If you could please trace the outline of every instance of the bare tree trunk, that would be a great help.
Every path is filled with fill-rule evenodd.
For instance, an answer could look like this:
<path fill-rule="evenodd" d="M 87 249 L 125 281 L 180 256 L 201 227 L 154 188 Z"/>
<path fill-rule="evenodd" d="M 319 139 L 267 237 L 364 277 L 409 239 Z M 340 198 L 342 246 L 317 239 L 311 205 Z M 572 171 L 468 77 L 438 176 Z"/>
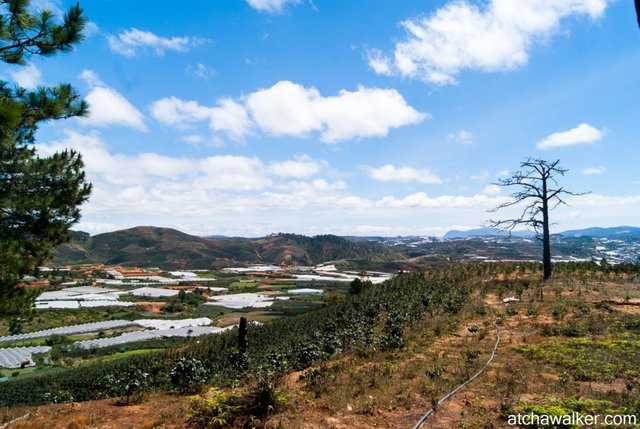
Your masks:
<path fill-rule="evenodd" d="M 244 353 L 246 353 L 248 346 L 248 326 L 246 317 L 241 317 L 240 319 L 238 335 L 238 346 L 240 350 Z"/>
<path fill-rule="evenodd" d="M 549 212 L 548 202 L 546 177 L 543 177 L 542 186 L 543 186 L 542 195 L 542 203 L 543 229 L 543 279 L 546 280 L 551 276 L 552 270 L 551 259 L 550 242 L 549 219 L 548 210 Z"/>

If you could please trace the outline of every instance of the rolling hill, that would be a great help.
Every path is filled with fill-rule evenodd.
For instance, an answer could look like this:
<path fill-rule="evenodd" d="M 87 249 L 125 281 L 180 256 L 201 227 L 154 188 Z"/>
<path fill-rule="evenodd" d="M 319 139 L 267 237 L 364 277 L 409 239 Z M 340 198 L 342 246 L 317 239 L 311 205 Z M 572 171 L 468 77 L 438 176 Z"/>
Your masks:
<path fill-rule="evenodd" d="M 640 228 L 631 226 L 620 226 L 616 227 L 611 227 L 607 228 L 597 227 L 588 228 L 576 230 L 569 230 L 559 234 L 565 237 L 585 237 L 608 238 L 619 238 L 625 236 L 640 236 Z"/>
<path fill-rule="evenodd" d="M 311 237 L 293 234 L 275 234 L 256 239 L 224 237 L 216 238 L 196 237 L 173 229 L 144 226 L 90 236 L 83 232 L 73 232 L 71 241 L 58 247 L 54 253 L 53 264 L 66 264 L 101 263 L 144 267 L 161 266 L 169 269 L 200 268 L 204 269 L 224 266 L 239 262 L 254 263 L 291 264 L 308 265 L 343 259 L 357 259 L 385 261 L 404 257 L 379 243 L 369 242 L 354 243 L 338 236 L 326 235 Z"/>

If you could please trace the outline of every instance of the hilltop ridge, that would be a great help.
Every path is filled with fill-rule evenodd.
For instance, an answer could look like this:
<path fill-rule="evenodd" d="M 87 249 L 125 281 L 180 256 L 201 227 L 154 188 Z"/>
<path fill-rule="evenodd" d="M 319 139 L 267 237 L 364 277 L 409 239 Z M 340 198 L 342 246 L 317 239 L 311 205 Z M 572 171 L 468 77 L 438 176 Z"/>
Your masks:
<path fill-rule="evenodd" d="M 236 262 L 310 265 L 340 259 L 361 259 L 379 261 L 391 260 L 402 256 L 380 243 L 368 242 L 355 243 L 344 238 L 333 235 L 321 235 L 310 237 L 294 234 L 279 233 L 260 238 L 246 238 L 226 237 L 212 238 L 193 236 L 174 229 L 148 226 L 141 226 L 92 236 L 83 232 L 73 232 L 71 241 L 58 247 L 54 252 L 53 264 L 72 264 L 95 263 L 130 265 L 145 267 L 160 265 L 171 269 L 188 268 L 212 268 Z"/>

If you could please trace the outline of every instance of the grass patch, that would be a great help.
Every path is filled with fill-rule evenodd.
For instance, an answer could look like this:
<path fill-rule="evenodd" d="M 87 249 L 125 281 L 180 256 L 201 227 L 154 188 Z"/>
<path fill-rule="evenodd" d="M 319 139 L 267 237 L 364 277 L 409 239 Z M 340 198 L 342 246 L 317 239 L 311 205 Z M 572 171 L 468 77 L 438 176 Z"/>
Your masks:
<path fill-rule="evenodd" d="M 564 341 L 558 341 L 541 345 L 515 345 L 513 349 L 524 354 L 533 359 L 542 361 L 556 365 L 570 372 L 576 380 L 584 381 L 593 380 L 611 380 L 617 377 L 637 377 L 640 369 L 640 341 L 614 340 L 594 340 L 581 338 Z"/>
<path fill-rule="evenodd" d="M 155 352 L 161 351 L 164 349 L 156 348 L 151 349 L 140 349 L 123 352 L 118 353 L 110 355 L 97 357 L 98 358 L 80 360 L 73 366 L 83 366 L 90 365 L 96 363 L 115 361 L 121 359 L 131 356 L 138 355 L 142 355 Z"/>
<path fill-rule="evenodd" d="M 197 276 L 201 278 L 216 278 L 216 276 L 211 273 L 198 273 Z"/>
<path fill-rule="evenodd" d="M 556 398 L 547 398 L 542 400 L 541 403 L 526 403 L 517 408 L 517 412 L 521 414 L 532 414 L 538 416 L 562 417 L 571 416 L 575 413 L 581 416 L 606 415 L 613 415 L 632 414 L 632 411 L 623 407 L 616 407 L 612 401 L 573 396 L 558 399 Z M 558 426 L 546 425 L 539 425 L 535 427 L 542 429 L 551 428 L 579 427 L 562 425 Z M 503 418 L 509 413 L 503 413 Z"/>

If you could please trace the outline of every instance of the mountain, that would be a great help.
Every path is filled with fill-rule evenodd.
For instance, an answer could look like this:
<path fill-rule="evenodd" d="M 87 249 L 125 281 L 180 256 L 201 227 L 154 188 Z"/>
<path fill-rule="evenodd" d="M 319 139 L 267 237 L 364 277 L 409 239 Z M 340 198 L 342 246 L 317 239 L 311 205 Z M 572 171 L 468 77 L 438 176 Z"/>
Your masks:
<path fill-rule="evenodd" d="M 326 235 L 311 237 L 293 234 L 275 234 L 258 239 L 224 237 L 214 238 L 193 236 L 173 229 L 144 226 L 90 236 L 83 232 L 73 232 L 71 241 L 60 246 L 54 252 L 53 264 L 71 264 L 98 263 L 145 267 L 158 266 L 170 269 L 198 268 L 205 269 L 228 265 L 239 262 L 250 263 L 258 263 L 311 265 L 334 260 L 347 259 L 360 259 L 382 261 L 396 259 L 404 256 L 392 251 L 382 244 L 373 242 L 355 243 L 338 236 Z"/>
<path fill-rule="evenodd" d="M 608 238 L 615 238 L 623 236 L 640 236 L 640 227 L 626 226 L 621 226 L 617 227 L 611 227 L 607 228 L 595 227 L 576 230 L 571 230 L 565 231 L 559 234 L 565 237 L 585 237 Z"/>
<path fill-rule="evenodd" d="M 455 230 L 451 230 L 444 234 L 443 238 L 448 239 L 456 239 L 476 237 L 493 236 L 508 237 L 509 233 L 504 230 L 497 228 L 479 228 L 465 231 Z M 531 231 L 513 231 L 510 236 L 521 238 L 529 238 L 535 236 L 535 233 Z"/>

